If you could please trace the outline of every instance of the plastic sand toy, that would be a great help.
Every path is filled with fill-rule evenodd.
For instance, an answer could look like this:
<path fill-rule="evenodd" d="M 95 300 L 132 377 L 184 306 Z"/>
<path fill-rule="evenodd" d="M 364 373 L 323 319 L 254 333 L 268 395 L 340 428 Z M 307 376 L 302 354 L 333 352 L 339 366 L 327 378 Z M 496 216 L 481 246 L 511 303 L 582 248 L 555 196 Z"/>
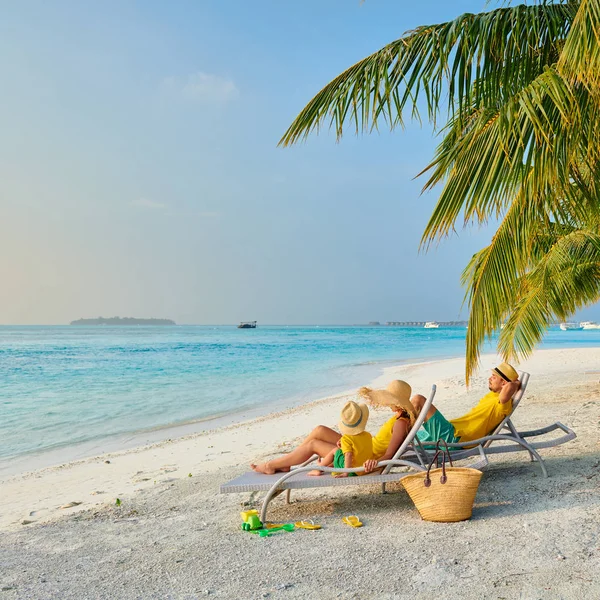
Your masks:
<path fill-rule="evenodd" d="M 317 530 L 321 528 L 321 525 L 315 524 L 312 520 L 308 520 L 306 521 L 300 521 L 295 523 L 295 527 L 297 528 L 309 530 Z"/>
<path fill-rule="evenodd" d="M 257 534 L 261 537 L 266 537 L 278 531 L 292 531 L 295 529 L 295 525 L 291 523 L 287 524 L 263 524 L 260 520 L 257 510 L 249 510 L 241 512 L 242 524 L 242 530 Z"/>
<path fill-rule="evenodd" d="M 253 531 L 262 529 L 263 526 L 258 515 L 258 511 L 254 510 L 249 510 L 241 513 L 242 521 L 242 529 L 246 531 Z"/>
<path fill-rule="evenodd" d="M 259 534 L 260 537 L 267 537 L 273 534 L 278 531 L 286 531 L 290 532 L 295 529 L 295 525 L 291 523 L 289 524 L 285 524 L 281 526 L 277 527 L 273 527 L 268 529 L 267 528 L 255 530 L 252 530 L 249 532 Z"/>

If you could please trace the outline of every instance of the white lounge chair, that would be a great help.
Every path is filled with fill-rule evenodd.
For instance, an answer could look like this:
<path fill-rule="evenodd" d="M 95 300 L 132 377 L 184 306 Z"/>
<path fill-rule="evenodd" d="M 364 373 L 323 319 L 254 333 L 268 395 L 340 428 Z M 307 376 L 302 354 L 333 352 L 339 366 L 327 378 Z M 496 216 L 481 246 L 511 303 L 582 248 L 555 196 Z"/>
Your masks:
<path fill-rule="evenodd" d="M 461 443 L 448 444 L 453 460 L 460 460 L 479 453 L 481 445 L 486 455 L 523 451 L 529 452 L 531 460 L 539 463 L 543 476 L 548 477 L 547 470 L 543 460 L 536 450 L 557 446 L 575 438 L 576 434 L 573 430 L 561 423 L 557 422 L 544 428 L 528 431 L 519 432 L 514 425 L 511 418 L 519 405 L 529 382 L 530 374 L 526 372 L 519 372 L 519 379 L 522 385 L 513 398 L 512 410 L 494 430 L 488 435 L 479 439 Z M 421 464 L 427 464 L 433 455 L 415 438 L 414 450 L 421 460 Z M 533 442 L 529 442 L 525 439 L 544 435 L 559 429 L 564 434 L 556 438 Z M 510 442 L 507 444 L 500 444 L 496 442 Z"/>
<path fill-rule="evenodd" d="M 220 486 L 220 493 L 237 493 L 261 491 L 266 492 L 260 515 L 261 521 L 265 521 L 269 502 L 283 491 L 287 491 L 287 501 L 291 489 L 302 489 L 326 487 L 357 486 L 381 483 L 383 492 L 385 492 L 385 484 L 389 482 L 398 481 L 411 473 L 392 471 L 397 467 L 409 467 L 417 471 L 426 471 L 420 457 L 413 454 L 413 460 L 404 459 L 403 455 L 411 445 L 417 431 L 421 426 L 433 401 L 437 387 L 433 385 L 430 395 L 408 435 L 391 460 L 379 462 L 379 466 L 384 467 L 382 472 L 359 477 L 336 478 L 324 476 L 316 477 L 307 475 L 308 471 L 319 470 L 325 473 L 340 472 L 363 472 L 365 467 L 345 469 L 326 467 L 309 464 L 317 457 L 313 457 L 301 465 L 294 467 L 287 473 L 276 473 L 272 475 L 267 475 L 251 471 L 243 474 Z M 473 467 L 480 468 L 487 464 L 487 459 L 480 445 L 479 449 L 480 459 Z"/>

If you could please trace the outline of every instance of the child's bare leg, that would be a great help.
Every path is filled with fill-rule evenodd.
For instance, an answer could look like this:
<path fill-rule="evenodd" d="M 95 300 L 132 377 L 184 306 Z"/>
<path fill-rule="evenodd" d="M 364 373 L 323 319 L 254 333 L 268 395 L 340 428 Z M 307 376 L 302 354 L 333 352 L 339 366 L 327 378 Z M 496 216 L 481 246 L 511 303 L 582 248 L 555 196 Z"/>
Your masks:
<path fill-rule="evenodd" d="M 333 466 L 333 462 L 335 453 L 338 447 L 333 448 L 325 457 L 318 459 L 317 463 L 319 466 L 328 467 Z M 308 472 L 308 475 L 313 476 L 320 476 L 324 474 L 324 472 L 319 470 L 313 470 Z"/>

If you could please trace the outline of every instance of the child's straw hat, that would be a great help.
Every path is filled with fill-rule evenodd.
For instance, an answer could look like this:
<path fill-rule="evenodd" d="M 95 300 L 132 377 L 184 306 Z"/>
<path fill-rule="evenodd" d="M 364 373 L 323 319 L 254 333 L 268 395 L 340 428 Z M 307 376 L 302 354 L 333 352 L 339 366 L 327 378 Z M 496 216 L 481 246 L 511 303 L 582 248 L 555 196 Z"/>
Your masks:
<path fill-rule="evenodd" d="M 369 410 L 365 403 L 357 403 L 353 401 L 348 401 L 344 406 L 341 412 L 341 417 L 338 426 L 343 435 L 356 435 L 364 431 L 369 417 Z"/>

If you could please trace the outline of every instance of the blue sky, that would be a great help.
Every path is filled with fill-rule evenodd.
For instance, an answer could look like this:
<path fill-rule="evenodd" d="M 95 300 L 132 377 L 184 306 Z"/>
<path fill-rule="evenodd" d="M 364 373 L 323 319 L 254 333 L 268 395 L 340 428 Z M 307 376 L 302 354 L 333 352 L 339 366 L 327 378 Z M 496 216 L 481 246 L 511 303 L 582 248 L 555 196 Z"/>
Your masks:
<path fill-rule="evenodd" d="M 432 156 L 436 142 L 428 125 L 411 124 L 406 130 L 359 137 L 348 135 L 338 144 L 327 130 L 292 149 L 277 148 L 278 140 L 300 109 L 319 89 L 342 70 L 417 25 L 447 20 L 461 13 L 489 9 L 484 0 L 402 2 L 390 0 L 330 0 L 274 1 L 225 0 L 176 2 L 24 2 L 5 5 L 0 26 L 1 75 L 5 91 L 0 98 L 0 234 L 0 323 L 65 323 L 76 318 L 103 315 L 170 317 L 181 323 L 227 323 L 255 319 L 263 323 L 362 323 L 372 320 L 459 319 L 463 295 L 459 275 L 472 253 L 488 242 L 489 230 L 463 230 L 427 254 L 418 254 L 418 242 L 437 194 L 419 195 L 423 182 L 412 179 Z M 583 314 L 592 318 L 600 314 L 595 308 Z"/>

